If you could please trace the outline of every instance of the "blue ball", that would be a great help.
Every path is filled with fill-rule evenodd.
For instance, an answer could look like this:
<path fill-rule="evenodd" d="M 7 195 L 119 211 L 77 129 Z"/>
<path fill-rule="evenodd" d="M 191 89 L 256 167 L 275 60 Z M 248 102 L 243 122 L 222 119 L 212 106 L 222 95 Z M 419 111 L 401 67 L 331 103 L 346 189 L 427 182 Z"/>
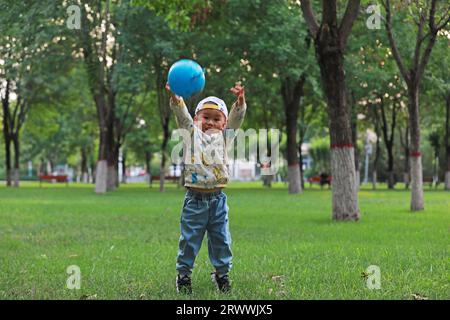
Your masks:
<path fill-rule="evenodd" d="M 171 91 L 180 96 L 186 99 L 190 97 L 194 94 L 202 91 L 205 85 L 205 76 L 204 71 L 200 65 L 194 61 L 187 59 L 183 59 L 174 63 L 171 67 L 168 74 L 168 81 Z"/>

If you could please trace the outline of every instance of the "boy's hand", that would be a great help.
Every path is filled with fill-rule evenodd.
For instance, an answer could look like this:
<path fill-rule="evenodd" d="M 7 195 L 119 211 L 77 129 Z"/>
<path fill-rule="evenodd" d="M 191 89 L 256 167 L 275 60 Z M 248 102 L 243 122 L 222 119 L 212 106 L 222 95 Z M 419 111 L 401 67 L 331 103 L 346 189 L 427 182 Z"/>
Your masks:
<path fill-rule="evenodd" d="M 243 85 L 242 87 L 240 82 L 236 82 L 235 86 L 229 90 L 237 97 L 237 102 L 238 106 L 243 106 L 241 105 L 245 104 L 245 91 Z"/>
<path fill-rule="evenodd" d="M 179 104 L 179 103 L 181 99 L 179 96 L 172 92 L 168 83 L 167 82 L 165 87 L 166 89 L 170 94 L 170 98 L 173 104 Z"/>

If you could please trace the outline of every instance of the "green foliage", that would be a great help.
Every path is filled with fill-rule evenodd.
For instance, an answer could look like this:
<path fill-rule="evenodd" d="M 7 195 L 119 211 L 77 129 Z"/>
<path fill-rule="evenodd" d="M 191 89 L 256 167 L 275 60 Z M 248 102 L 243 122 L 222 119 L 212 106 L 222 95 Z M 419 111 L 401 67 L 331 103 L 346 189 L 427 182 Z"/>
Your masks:
<path fill-rule="evenodd" d="M 122 50 L 116 57 L 116 64 L 107 68 L 116 93 L 116 117 L 126 132 L 123 148 L 128 152 L 128 159 L 142 165 L 145 160 L 145 151 L 157 153 L 162 144 L 161 113 L 158 107 L 157 93 L 171 64 L 178 59 L 184 57 L 195 59 L 206 69 L 206 89 L 186 102 L 192 112 L 199 100 L 208 95 L 213 95 L 223 98 L 230 108 L 235 99 L 228 89 L 237 81 L 241 81 L 246 88 L 246 98 L 249 107 L 243 129 L 277 128 L 284 131 L 285 116 L 280 95 L 280 82 L 287 77 L 294 79 L 304 72 L 306 76 L 305 93 L 301 106 L 298 128 L 305 141 L 319 146 L 328 132 L 328 120 L 316 62 L 298 2 L 285 0 L 267 1 L 250 0 L 206 1 L 160 1 L 135 0 L 131 1 L 111 2 L 111 37 Z M 58 162 L 68 162 L 75 167 L 79 165 L 81 148 L 88 147 L 91 163 L 97 159 L 98 124 L 88 75 L 80 61 L 84 52 L 80 50 L 81 30 L 69 30 L 65 24 L 67 3 L 50 0 L 30 2 L 0 1 L 0 88 L 7 74 L 20 84 L 20 94 L 32 103 L 21 139 L 24 168 L 26 161 L 53 158 Z M 353 26 L 346 53 L 346 76 L 349 95 L 355 98 L 353 115 L 360 116 L 357 122 L 360 145 L 367 128 L 373 129 L 374 121 L 368 102 L 376 100 L 376 94 L 388 95 L 388 101 L 399 94 L 400 100 L 405 101 L 405 86 L 390 52 L 385 30 L 368 30 L 365 24 L 368 15 L 361 13 Z M 440 33 L 422 83 L 421 104 L 423 135 L 438 131 L 440 138 L 440 157 L 444 156 L 444 95 L 449 91 L 448 66 L 449 39 Z M 413 52 L 416 27 L 414 20 L 418 13 L 416 3 L 409 7 L 394 1 L 394 30 L 402 55 L 409 57 Z M 95 13 L 104 12 L 105 1 L 84 1 L 91 10 L 85 25 L 91 32 L 102 23 Z M 396 136 L 395 143 L 396 171 L 401 173 L 403 152 Z M 328 170 L 326 153 L 315 154 L 319 162 L 313 171 Z M 432 160 L 424 155 L 424 172 L 431 172 Z M 403 110 L 398 124 L 403 131 L 406 127 L 407 119 Z M 321 5 L 313 3 L 317 18 L 321 20 Z M 343 1 L 338 4 L 338 15 L 342 17 L 345 7 Z M 424 151 L 432 148 L 427 139 L 422 139 Z M 1 143 L 0 163 L 3 167 L 4 149 Z M 158 67 L 163 79 L 157 83 L 157 72 Z M 373 3 L 362 0 L 362 9 Z M 281 141 L 281 152 L 285 151 L 285 141 Z M 175 128 L 175 122 L 170 120 L 170 130 Z M 385 157 L 383 148 L 380 163 Z"/>
<path fill-rule="evenodd" d="M 198 15 L 207 14 L 208 10 L 211 6 L 211 1 L 197 0 L 192 0 L 188 1 L 180 0 L 135 0 L 131 2 L 137 6 L 145 6 L 156 13 L 159 16 L 163 17 L 171 28 L 176 28 L 180 30 L 187 31 L 195 20 L 194 17 Z"/>
<path fill-rule="evenodd" d="M 325 138 L 316 139 L 312 141 L 310 148 L 310 155 L 313 160 L 313 164 L 306 174 L 306 176 L 314 175 L 322 173 L 330 173 L 330 144 L 329 137 L 323 137 Z"/>

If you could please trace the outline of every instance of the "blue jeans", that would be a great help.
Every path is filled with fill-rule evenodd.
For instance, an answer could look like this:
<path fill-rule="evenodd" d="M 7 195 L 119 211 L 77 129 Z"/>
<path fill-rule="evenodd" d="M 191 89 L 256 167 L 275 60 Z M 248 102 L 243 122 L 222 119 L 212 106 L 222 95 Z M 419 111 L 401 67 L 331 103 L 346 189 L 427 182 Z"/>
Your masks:
<path fill-rule="evenodd" d="M 206 231 L 208 236 L 208 251 L 210 260 L 216 270 L 220 275 L 227 274 L 230 270 L 232 266 L 231 236 L 229 230 L 227 196 L 221 191 L 209 193 L 202 193 L 189 190 L 186 193 L 181 216 L 181 235 L 179 241 L 179 247 L 176 268 L 179 274 L 184 275 L 191 275 L 195 259 L 198 254 L 201 247 L 202 241 Z"/>

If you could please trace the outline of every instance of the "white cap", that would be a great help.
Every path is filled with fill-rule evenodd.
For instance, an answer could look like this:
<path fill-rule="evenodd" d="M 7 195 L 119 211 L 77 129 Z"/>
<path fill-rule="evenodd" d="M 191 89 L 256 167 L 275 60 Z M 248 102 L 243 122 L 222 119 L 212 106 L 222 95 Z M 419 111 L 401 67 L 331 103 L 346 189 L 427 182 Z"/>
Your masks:
<path fill-rule="evenodd" d="M 205 98 L 199 102 L 195 110 L 195 116 L 200 111 L 204 109 L 215 109 L 220 111 L 224 114 L 226 119 L 228 118 L 228 112 L 227 107 L 224 101 L 216 97 L 212 96 Z"/>

